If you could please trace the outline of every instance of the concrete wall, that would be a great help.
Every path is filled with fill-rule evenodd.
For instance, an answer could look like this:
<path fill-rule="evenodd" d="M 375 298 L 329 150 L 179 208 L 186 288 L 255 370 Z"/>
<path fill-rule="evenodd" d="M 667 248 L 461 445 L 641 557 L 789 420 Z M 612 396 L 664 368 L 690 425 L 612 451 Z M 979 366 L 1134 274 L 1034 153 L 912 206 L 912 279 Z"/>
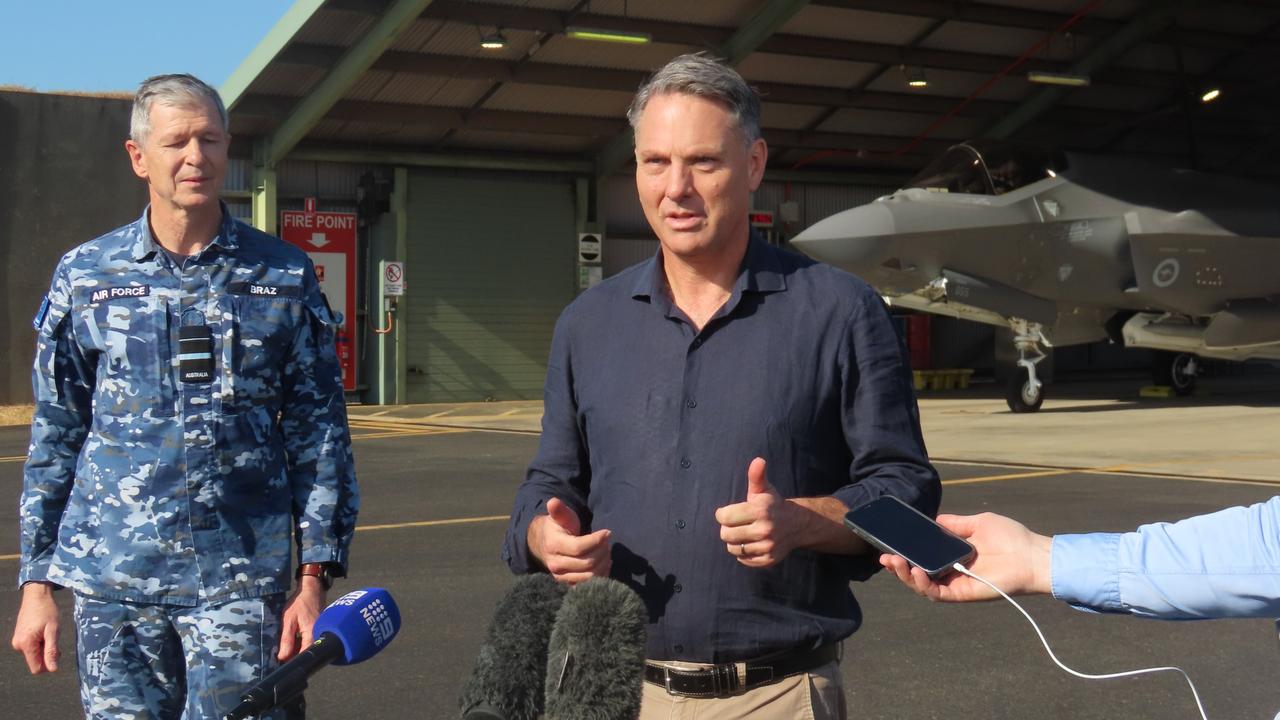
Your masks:
<path fill-rule="evenodd" d="M 129 101 L 120 99 L 0 91 L 0 279 L 0 405 L 31 402 L 30 369 L 34 348 L 34 334 L 31 324 L 58 260 L 68 249 L 136 218 L 146 203 L 145 185 L 132 174 L 123 146 L 128 131 Z"/>

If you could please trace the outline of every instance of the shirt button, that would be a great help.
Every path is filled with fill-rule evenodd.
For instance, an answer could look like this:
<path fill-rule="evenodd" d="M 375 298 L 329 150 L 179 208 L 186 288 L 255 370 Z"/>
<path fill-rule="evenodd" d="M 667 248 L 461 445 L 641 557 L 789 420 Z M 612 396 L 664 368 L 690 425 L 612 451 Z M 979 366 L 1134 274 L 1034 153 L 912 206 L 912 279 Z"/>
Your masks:
<path fill-rule="evenodd" d="M 686 527 L 686 523 L 683 519 L 679 519 L 674 523 L 678 529 L 683 529 Z"/>
<path fill-rule="evenodd" d="M 691 409 L 696 408 L 697 404 L 696 400 L 690 398 L 687 402 L 687 407 Z"/>
<path fill-rule="evenodd" d="M 691 461 L 687 458 L 682 458 L 680 462 L 680 466 L 685 469 L 691 468 Z"/>
<path fill-rule="evenodd" d="M 682 645 L 681 644 L 677 644 L 673 646 L 673 650 L 677 653 L 682 653 L 684 649 Z"/>
<path fill-rule="evenodd" d="M 681 584 L 678 583 L 674 585 L 673 589 L 675 593 L 681 593 L 683 588 Z"/>

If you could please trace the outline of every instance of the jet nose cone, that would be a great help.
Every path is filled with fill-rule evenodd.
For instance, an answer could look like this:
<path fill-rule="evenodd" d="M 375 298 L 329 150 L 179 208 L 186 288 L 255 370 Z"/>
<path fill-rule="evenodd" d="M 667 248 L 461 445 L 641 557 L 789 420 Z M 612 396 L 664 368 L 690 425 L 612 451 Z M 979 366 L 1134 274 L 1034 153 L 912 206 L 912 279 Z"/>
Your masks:
<path fill-rule="evenodd" d="M 893 211 L 882 202 L 875 202 L 835 214 L 811 226 L 791 240 L 791 244 L 811 257 L 860 275 L 866 275 L 884 260 L 895 229 Z"/>

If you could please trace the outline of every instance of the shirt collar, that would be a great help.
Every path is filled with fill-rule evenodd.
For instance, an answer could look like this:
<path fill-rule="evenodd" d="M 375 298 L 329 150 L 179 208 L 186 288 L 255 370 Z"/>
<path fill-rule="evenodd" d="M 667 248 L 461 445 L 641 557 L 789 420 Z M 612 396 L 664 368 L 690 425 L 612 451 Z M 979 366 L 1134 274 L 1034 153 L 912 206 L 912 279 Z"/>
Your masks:
<path fill-rule="evenodd" d="M 141 261 L 159 251 L 160 247 L 151 233 L 149 223 L 149 216 L 150 204 L 143 211 L 141 217 L 132 225 L 134 237 L 132 256 L 134 260 Z M 227 250 L 235 250 L 238 246 L 237 225 L 226 204 L 220 200 L 221 218 L 219 232 L 210 243 Z"/>
<path fill-rule="evenodd" d="M 739 274 L 735 282 L 730 300 L 726 304 L 727 309 L 733 307 L 744 292 L 757 292 L 764 293 L 785 291 L 786 284 L 777 250 L 766 243 L 762 237 L 752 228 L 749 238 L 748 247 L 743 259 Z M 662 251 L 659 246 L 648 273 L 639 273 L 631 296 L 636 299 L 646 299 L 652 304 L 668 305 L 670 301 L 664 272 Z"/>

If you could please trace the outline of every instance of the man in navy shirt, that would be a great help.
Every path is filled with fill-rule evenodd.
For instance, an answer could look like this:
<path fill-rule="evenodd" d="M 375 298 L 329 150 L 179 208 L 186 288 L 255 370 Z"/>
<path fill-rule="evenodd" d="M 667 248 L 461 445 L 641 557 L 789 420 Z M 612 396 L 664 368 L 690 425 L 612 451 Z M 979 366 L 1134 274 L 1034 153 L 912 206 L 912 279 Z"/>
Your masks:
<path fill-rule="evenodd" d="M 556 326 L 549 362 L 541 445 L 517 494 L 503 554 L 515 573 L 547 570 L 565 584 L 608 575 L 636 589 L 649 609 L 646 679 L 641 718 L 668 718 L 673 711 L 711 718 L 845 718 L 838 663 L 840 642 L 858 628 L 862 616 L 848 585 L 875 572 L 877 556 L 841 524 L 847 510 L 881 495 L 896 495 L 931 516 L 937 510 L 941 485 L 927 458 L 903 351 L 883 302 L 869 286 L 846 273 L 770 246 L 749 231 L 750 195 L 762 181 L 768 150 L 759 133 L 759 99 L 734 70 L 705 57 L 686 54 L 659 70 L 639 91 L 627 115 L 635 131 L 637 192 L 661 246 L 657 255 L 586 292 L 565 310 Z"/>

